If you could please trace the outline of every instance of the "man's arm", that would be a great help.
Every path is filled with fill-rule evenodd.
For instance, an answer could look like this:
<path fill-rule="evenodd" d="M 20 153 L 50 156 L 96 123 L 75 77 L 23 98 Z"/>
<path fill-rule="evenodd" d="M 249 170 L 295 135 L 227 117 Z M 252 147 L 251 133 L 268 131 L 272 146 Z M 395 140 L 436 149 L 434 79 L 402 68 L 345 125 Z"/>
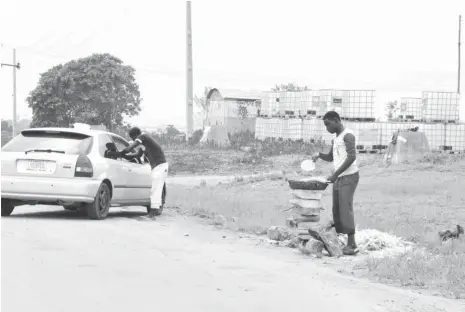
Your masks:
<path fill-rule="evenodd" d="M 122 151 L 122 153 L 126 154 L 128 153 L 138 146 L 143 143 L 143 134 L 141 134 L 136 140 Z"/>
<path fill-rule="evenodd" d="M 112 158 L 114 159 L 122 157 L 122 153 L 118 151 L 111 151 L 107 150 L 106 152 L 105 150 L 105 157 L 108 158 Z"/>
<path fill-rule="evenodd" d="M 122 156 L 124 158 L 128 160 L 131 160 L 135 158 L 140 158 L 143 154 L 143 150 L 141 149 L 136 150 L 138 151 L 131 151 L 131 153 L 128 153 Z"/>
<path fill-rule="evenodd" d="M 352 163 L 356 160 L 356 154 L 355 137 L 352 133 L 347 133 L 343 138 L 345 145 L 347 153 L 347 157 L 346 159 L 338 169 L 334 172 L 333 176 L 336 178 L 347 169 L 349 168 Z"/>
<path fill-rule="evenodd" d="M 328 154 L 319 153 L 318 155 L 318 159 L 319 158 L 325 161 L 329 162 L 333 161 L 333 147 L 332 144 L 330 150 Z"/>

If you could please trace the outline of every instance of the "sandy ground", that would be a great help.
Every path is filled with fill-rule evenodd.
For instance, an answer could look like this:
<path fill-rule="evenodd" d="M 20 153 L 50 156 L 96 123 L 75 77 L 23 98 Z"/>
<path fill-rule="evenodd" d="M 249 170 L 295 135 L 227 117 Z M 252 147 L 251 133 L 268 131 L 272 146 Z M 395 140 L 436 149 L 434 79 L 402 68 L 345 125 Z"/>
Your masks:
<path fill-rule="evenodd" d="M 155 221 L 139 221 L 135 218 L 143 213 L 143 209 L 114 209 L 105 221 L 92 221 L 60 208 L 41 206 L 33 207 L 23 206 L 6 218 L 2 218 L 2 294 L 1 307 L 3 312 L 108 311 L 216 311 L 295 311 L 306 309 L 313 311 L 436 311 L 465 311 L 465 305 L 461 302 L 422 295 L 340 275 L 333 270 L 320 265 L 290 249 L 266 246 L 250 239 L 240 239 L 236 233 L 219 230 L 169 211 Z"/>

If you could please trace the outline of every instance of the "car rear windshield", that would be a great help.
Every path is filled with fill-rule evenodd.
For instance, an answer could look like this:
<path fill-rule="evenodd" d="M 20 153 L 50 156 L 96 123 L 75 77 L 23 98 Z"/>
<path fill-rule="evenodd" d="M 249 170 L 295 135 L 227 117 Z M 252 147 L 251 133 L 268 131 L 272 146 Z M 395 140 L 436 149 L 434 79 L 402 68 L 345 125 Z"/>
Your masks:
<path fill-rule="evenodd" d="M 81 155 L 87 155 L 91 150 L 93 142 L 93 137 L 80 133 L 53 131 L 38 130 L 36 131 L 33 130 L 23 131 L 23 132 L 5 145 L 2 149 L 2 151 L 13 152 L 23 152 L 31 150 L 46 150 L 61 151 L 66 154 Z"/>

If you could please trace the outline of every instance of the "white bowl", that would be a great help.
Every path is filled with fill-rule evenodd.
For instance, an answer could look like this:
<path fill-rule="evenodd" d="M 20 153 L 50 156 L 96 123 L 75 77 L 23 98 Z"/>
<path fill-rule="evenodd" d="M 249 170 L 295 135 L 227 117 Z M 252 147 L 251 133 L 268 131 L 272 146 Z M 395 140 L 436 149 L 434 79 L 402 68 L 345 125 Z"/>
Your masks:
<path fill-rule="evenodd" d="M 312 171 L 315 169 L 315 163 L 311 160 L 306 160 L 301 163 L 301 168 L 302 170 L 307 172 Z"/>

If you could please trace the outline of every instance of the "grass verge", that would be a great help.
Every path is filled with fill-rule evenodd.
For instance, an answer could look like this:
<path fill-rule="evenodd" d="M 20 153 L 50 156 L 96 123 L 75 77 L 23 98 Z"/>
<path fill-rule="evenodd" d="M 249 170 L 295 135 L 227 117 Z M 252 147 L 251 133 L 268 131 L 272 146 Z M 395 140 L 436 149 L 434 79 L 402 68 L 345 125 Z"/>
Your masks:
<path fill-rule="evenodd" d="M 452 242 L 440 243 L 436 232 L 453 227 L 456 223 L 465 225 L 465 162 L 463 158 L 453 156 L 429 155 L 415 162 L 405 163 L 385 168 L 378 160 L 368 159 L 361 159 L 361 180 L 356 192 L 355 204 L 356 223 L 360 229 L 375 229 L 395 235 L 415 243 L 418 247 L 400 254 L 383 257 L 366 257 L 363 264 L 367 277 L 383 282 L 425 289 L 450 297 L 461 298 L 465 295 L 465 239 L 460 239 Z M 288 207 L 288 201 L 291 197 L 289 187 L 284 180 L 264 180 L 252 183 L 244 182 L 212 187 L 199 187 L 190 189 L 180 186 L 173 186 L 168 204 L 178 206 L 191 214 L 211 217 L 214 223 L 236 230 L 263 234 L 271 225 L 283 225 L 290 212 L 283 211 Z M 323 204 L 326 209 L 322 214 L 323 222 L 331 217 L 331 188 L 327 189 L 323 198 Z M 298 159 L 288 160 L 287 164 L 292 167 L 298 163 Z M 322 172 L 329 170 L 328 166 L 323 166 Z M 286 164 L 285 160 L 280 158 L 281 164 Z"/>

